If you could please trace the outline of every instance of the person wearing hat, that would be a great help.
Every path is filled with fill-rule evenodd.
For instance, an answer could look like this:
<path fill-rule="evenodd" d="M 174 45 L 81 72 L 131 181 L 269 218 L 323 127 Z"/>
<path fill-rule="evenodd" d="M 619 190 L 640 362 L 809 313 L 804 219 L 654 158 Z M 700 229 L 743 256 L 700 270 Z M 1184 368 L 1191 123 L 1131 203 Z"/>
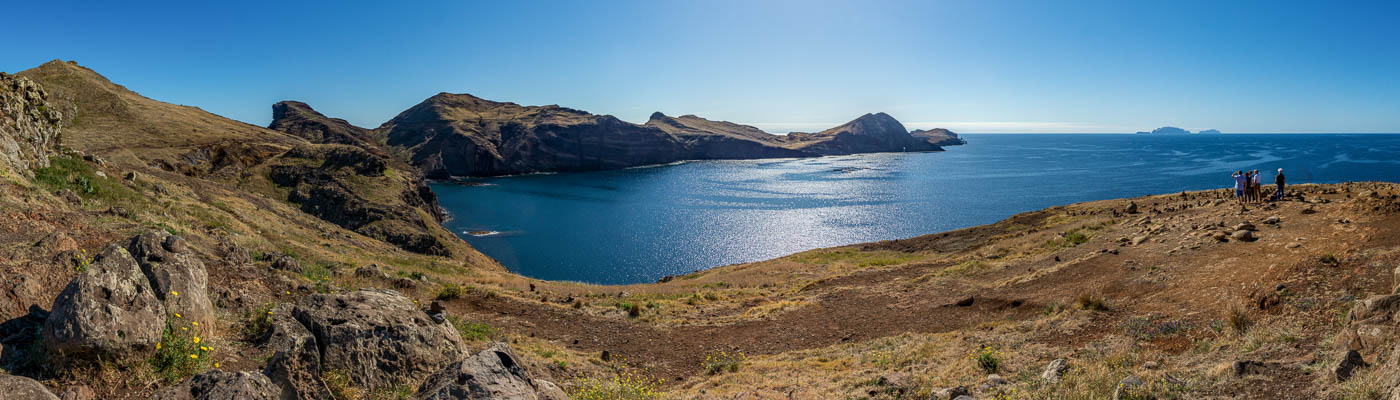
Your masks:
<path fill-rule="evenodd" d="M 1276 187 L 1275 200 L 1278 201 L 1282 201 L 1284 197 L 1285 180 L 1285 176 L 1283 173 L 1283 169 L 1279 167 L 1275 180 Z"/>

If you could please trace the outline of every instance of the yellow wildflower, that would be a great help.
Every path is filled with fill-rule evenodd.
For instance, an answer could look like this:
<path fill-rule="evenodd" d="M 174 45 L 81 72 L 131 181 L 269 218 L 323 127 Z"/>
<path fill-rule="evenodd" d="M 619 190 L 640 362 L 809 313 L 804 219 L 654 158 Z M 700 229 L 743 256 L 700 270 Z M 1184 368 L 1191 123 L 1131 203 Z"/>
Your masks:
<path fill-rule="evenodd" d="M 189 358 L 194 359 L 198 359 L 198 355 L 196 354 L 191 354 L 190 353 Z"/>
<path fill-rule="evenodd" d="M 178 291 L 173 291 L 172 289 L 171 294 L 171 295 L 176 296 L 180 295 L 179 294 Z"/>
<path fill-rule="evenodd" d="M 178 313 L 176 313 L 173 315 L 177 318 L 182 318 L 182 315 Z"/>
<path fill-rule="evenodd" d="M 193 343 L 197 344 L 200 343 L 201 339 L 200 337 L 196 336 L 193 339 Z"/>
<path fill-rule="evenodd" d="M 194 326 L 198 326 L 200 324 L 197 322 L 192 322 L 190 323 Z"/>
<path fill-rule="evenodd" d="M 159 350 L 162 348 L 162 344 L 158 342 L 155 347 L 158 351 Z"/>
<path fill-rule="evenodd" d="M 220 364 L 217 362 L 216 362 L 213 364 L 214 368 L 220 368 Z"/>

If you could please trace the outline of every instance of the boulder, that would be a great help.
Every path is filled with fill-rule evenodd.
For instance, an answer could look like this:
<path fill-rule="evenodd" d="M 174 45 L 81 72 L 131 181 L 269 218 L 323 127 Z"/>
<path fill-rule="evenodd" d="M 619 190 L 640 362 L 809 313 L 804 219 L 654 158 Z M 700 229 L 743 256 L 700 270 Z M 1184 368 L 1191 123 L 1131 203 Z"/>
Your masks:
<path fill-rule="evenodd" d="M 1237 230 L 1229 236 L 1235 240 L 1247 242 L 1257 240 L 1252 231 L 1248 230 Z"/>
<path fill-rule="evenodd" d="M 369 264 L 355 269 L 355 275 L 358 277 L 366 278 L 389 279 L 389 275 L 384 271 L 382 267 L 377 264 Z"/>
<path fill-rule="evenodd" d="M 76 357 L 99 357 L 105 360 L 120 359 L 146 352 L 159 341 L 165 325 L 166 316 L 164 307 L 140 267 L 124 247 L 113 244 L 103 250 L 85 272 L 74 278 L 54 300 L 51 313 L 42 330 L 44 344 L 51 352 Z"/>
<path fill-rule="evenodd" d="M 59 400 L 59 398 L 38 382 L 32 379 L 26 377 L 16 376 L 0 373 L 0 393 L 0 397 L 11 400 Z"/>
<path fill-rule="evenodd" d="M 1138 205 L 1134 202 L 1130 202 L 1126 207 L 1124 211 L 1130 214 L 1139 212 L 1138 211 Z"/>
<path fill-rule="evenodd" d="M 964 397 L 968 397 L 970 393 L 966 387 L 960 386 L 955 387 L 935 389 L 930 399 L 943 400 L 952 400 Z"/>
<path fill-rule="evenodd" d="M 293 304 L 281 304 L 271 310 L 269 320 L 270 326 L 266 335 L 259 340 L 259 346 L 265 350 L 272 351 L 272 356 L 263 372 L 275 384 L 281 387 L 282 399 L 319 399 L 330 398 L 330 394 L 320 377 L 321 368 L 320 351 L 316 339 L 309 330 L 292 316 Z"/>
<path fill-rule="evenodd" d="M 1041 376 L 1042 380 L 1048 383 L 1056 383 L 1060 381 L 1064 372 L 1068 367 L 1066 359 L 1056 359 L 1048 364 Z"/>
<path fill-rule="evenodd" d="M 1223 242 L 1228 241 L 1229 235 L 1223 232 L 1215 231 L 1209 235 L 1214 239 Z"/>
<path fill-rule="evenodd" d="M 150 399 L 155 400 L 222 400 L 226 399 L 271 400 L 278 399 L 281 393 L 280 388 L 270 381 L 268 377 L 260 373 L 247 371 L 235 372 L 227 372 L 216 369 L 201 373 L 180 384 L 166 388 L 153 395 Z"/>
<path fill-rule="evenodd" d="M 162 230 L 151 230 L 130 239 L 127 247 L 130 253 L 140 266 L 143 273 L 149 280 L 157 298 L 162 300 L 168 313 L 179 314 L 180 321 L 171 321 L 182 323 L 197 322 L 206 327 L 212 327 L 216 319 L 215 310 L 207 294 L 208 275 L 204 264 L 182 238 Z"/>
<path fill-rule="evenodd" d="M 1301 214 L 1312 214 L 1316 213 L 1316 209 L 1312 206 L 1310 205 L 1300 211 Z"/>
<path fill-rule="evenodd" d="M 1237 231 L 1242 230 L 1253 231 L 1257 230 L 1256 226 L 1249 222 L 1244 222 L 1233 226 L 1233 230 Z"/>
<path fill-rule="evenodd" d="M 273 262 L 271 266 L 274 269 L 287 271 L 295 273 L 301 273 L 303 270 L 298 260 L 290 255 L 282 255 Z"/>
<path fill-rule="evenodd" d="M 1131 242 L 1132 245 L 1136 246 L 1142 243 L 1147 241 L 1148 237 L 1146 236 L 1137 236 L 1132 239 Z"/>
<path fill-rule="evenodd" d="M 292 316 L 311 333 L 318 345 L 321 371 L 343 371 L 355 385 L 363 387 L 382 387 L 419 379 L 440 369 L 458 359 L 466 349 L 460 334 L 451 324 L 435 322 L 408 298 L 393 290 L 360 290 L 341 294 L 315 294 L 305 297 L 291 311 Z"/>
<path fill-rule="evenodd" d="M 251 256 L 247 249 L 241 246 L 231 242 L 230 242 L 225 245 L 225 254 L 222 261 L 229 266 L 241 266 L 246 265 L 252 262 Z"/>
<path fill-rule="evenodd" d="M 1267 218 L 1263 221 L 1264 224 L 1275 225 L 1281 222 L 1281 218 L 1280 217 L 1275 215 L 1276 216 L 1271 216 Z"/>
<path fill-rule="evenodd" d="M 1146 384 L 1141 379 L 1135 376 L 1129 375 L 1121 380 L 1116 387 L 1112 399 L 1117 400 L 1133 398 L 1140 398 L 1134 395 Z"/>
<path fill-rule="evenodd" d="M 1334 376 L 1338 382 L 1343 382 L 1350 378 L 1357 368 L 1368 366 L 1357 351 L 1353 350 L 1347 350 L 1341 356 L 1332 370 Z"/>
<path fill-rule="evenodd" d="M 428 377 L 420 387 L 416 398 L 422 400 L 479 399 L 566 400 L 567 396 L 551 383 L 532 379 L 520 364 L 512 349 L 506 343 L 495 343 L 482 352 L 452 364 Z"/>

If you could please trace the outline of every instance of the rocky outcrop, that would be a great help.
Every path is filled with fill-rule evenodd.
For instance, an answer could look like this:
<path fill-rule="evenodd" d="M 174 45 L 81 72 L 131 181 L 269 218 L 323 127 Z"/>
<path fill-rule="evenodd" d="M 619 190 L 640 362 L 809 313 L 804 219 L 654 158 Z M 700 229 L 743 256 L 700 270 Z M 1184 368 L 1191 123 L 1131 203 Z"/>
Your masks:
<path fill-rule="evenodd" d="M 18 376 L 14 376 L 0 373 L 0 397 L 11 400 L 59 400 L 59 398 L 38 382 L 29 378 Z"/>
<path fill-rule="evenodd" d="M 48 166 L 49 153 L 57 150 L 60 140 L 61 113 L 48 102 L 49 95 L 40 85 L 25 77 L 13 76 L 0 72 L 0 164 L 26 175 L 30 174 L 31 169 Z"/>
<path fill-rule="evenodd" d="M 136 355 L 152 348 L 160 339 L 166 320 L 165 309 L 140 267 L 123 246 L 113 244 L 103 250 L 86 270 L 73 279 L 54 301 L 51 313 L 45 322 L 42 333 L 44 344 L 51 352 L 71 357 L 100 358 L 107 360 L 121 359 Z"/>
<path fill-rule="evenodd" d="M 149 398 L 153 400 L 228 400 L 237 399 L 260 400 L 271 400 L 278 399 L 281 394 L 281 389 L 266 376 L 260 373 L 247 371 L 235 372 L 227 372 L 216 369 L 201 373 L 177 385 L 165 388 Z"/>
<path fill-rule="evenodd" d="M 673 118 L 656 111 L 644 125 L 657 128 L 680 139 L 689 153 L 688 158 L 699 159 L 741 159 L 803 157 L 812 156 L 813 154 L 784 147 L 786 143 L 786 137 L 765 132 L 755 127 L 723 121 L 711 121 L 691 114 Z"/>
<path fill-rule="evenodd" d="M 369 130 L 355 126 L 342 119 L 328 117 L 316 111 L 305 103 L 297 101 L 282 101 L 273 105 L 273 120 L 267 128 L 288 133 L 303 138 L 313 143 L 354 145 L 362 148 L 373 147 L 372 137 Z"/>
<path fill-rule="evenodd" d="M 568 396 L 554 384 L 547 381 L 533 379 L 521 365 L 512 349 L 506 343 L 497 343 L 475 355 L 454 363 L 428 377 L 420 387 L 416 398 L 422 400 L 493 399 L 546 400 L 567 400 Z"/>
<path fill-rule="evenodd" d="M 163 301 L 165 310 L 180 314 L 182 322 L 196 322 L 211 327 L 216 319 L 215 310 L 207 294 L 208 274 L 204 264 L 190 248 L 183 238 L 170 234 L 163 230 L 151 230 L 130 239 L 127 246 L 128 251 L 140 266 L 141 270 L 149 281 L 157 298 Z"/>
<path fill-rule="evenodd" d="M 313 397 L 325 386 L 318 381 L 320 373 L 326 371 L 345 373 L 356 386 L 372 388 L 389 386 L 417 380 L 437 371 L 460 357 L 466 348 L 457 330 L 449 324 L 437 322 L 415 306 L 409 298 L 390 290 L 362 290 L 343 294 L 317 294 L 305 297 L 294 308 L 274 310 L 273 328 L 263 344 L 275 353 L 265 373 L 283 388 L 285 396 L 296 398 Z"/>
<path fill-rule="evenodd" d="M 665 163 L 685 159 L 687 152 L 679 139 L 658 129 L 628 123 L 609 115 L 596 115 L 578 110 L 556 106 L 528 106 L 484 100 L 471 95 L 440 93 L 401 113 L 377 129 L 387 140 L 388 145 L 408 150 L 413 164 L 430 177 L 503 175 L 550 171 L 596 170 Z"/>
<path fill-rule="evenodd" d="M 268 163 L 267 176 L 273 183 L 290 189 L 287 200 L 300 206 L 302 211 L 342 227 L 398 246 L 407 250 L 425 254 L 447 255 L 451 252 L 441 236 L 448 236 L 440 227 L 441 218 L 436 197 L 424 181 L 411 171 L 391 170 L 388 160 L 357 147 L 345 145 L 304 145 L 296 147 Z"/>
<path fill-rule="evenodd" d="M 559 106 L 527 106 L 486 100 L 465 94 L 440 93 L 401 113 L 375 130 L 376 137 L 383 138 L 385 143 L 409 154 L 410 162 L 429 177 L 488 176 L 544 172 L 612 169 L 699 159 L 738 159 L 811 156 L 898 151 L 936 151 L 942 149 L 927 138 L 912 136 L 900 123 L 884 113 L 868 114 L 846 124 L 819 133 L 796 133 L 783 136 L 769 134 L 751 126 L 708 120 L 691 115 L 672 118 L 657 112 L 643 125 L 628 123 L 609 115 L 598 115 Z"/>
<path fill-rule="evenodd" d="M 789 141 L 795 142 L 794 147 L 800 150 L 820 155 L 838 155 L 873 152 L 924 151 L 938 151 L 942 148 L 920 137 L 912 136 L 901 123 L 885 113 L 876 113 L 864 115 L 845 124 L 816 133 L 791 133 L 787 136 Z"/>
<path fill-rule="evenodd" d="M 927 130 L 915 130 L 910 132 L 911 135 L 926 140 L 935 145 L 942 146 L 959 145 L 966 144 L 966 140 L 962 139 L 954 132 L 950 130 L 941 128 L 935 128 Z"/>

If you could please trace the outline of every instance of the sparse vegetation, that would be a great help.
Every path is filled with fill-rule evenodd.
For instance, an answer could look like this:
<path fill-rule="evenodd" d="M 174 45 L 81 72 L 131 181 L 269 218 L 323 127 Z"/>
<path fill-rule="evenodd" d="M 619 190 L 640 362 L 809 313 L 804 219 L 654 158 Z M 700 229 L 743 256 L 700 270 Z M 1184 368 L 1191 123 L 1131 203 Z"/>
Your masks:
<path fill-rule="evenodd" d="M 1229 327 L 1235 335 L 1244 335 L 1254 323 L 1248 312 L 1243 307 L 1235 306 L 1227 310 L 1226 320 Z"/>
<path fill-rule="evenodd" d="M 337 400 L 353 400 L 361 398 L 363 391 L 353 385 L 347 372 L 340 370 L 328 370 L 321 372 L 321 379 L 325 384 L 332 397 Z"/>
<path fill-rule="evenodd" d="M 448 319 L 459 332 L 464 339 L 474 341 L 485 341 L 490 340 L 496 337 L 497 333 L 493 327 L 485 323 L 472 321 L 455 315 L 449 315 Z"/>
<path fill-rule="evenodd" d="M 464 293 L 464 289 L 460 286 L 454 283 L 449 282 L 445 282 L 439 289 L 435 297 L 436 299 L 445 301 L 460 298 Z"/>
<path fill-rule="evenodd" d="M 110 204 L 118 204 L 130 206 L 140 201 L 141 196 L 133 190 L 124 186 L 117 178 L 98 176 L 96 168 L 89 163 L 74 155 L 67 154 L 50 157 L 50 166 L 34 169 L 34 182 L 44 189 L 51 191 L 70 190 L 85 199 L 94 199 Z"/>
<path fill-rule="evenodd" d="M 243 325 L 241 333 L 245 340 L 252 341 L 265 336 L 271 328 L 272 309 L 276 306 L 276 303 L 268 303 L 264 305 L 245 312 L 243 319 Z"/>
<path fill-rule="evenodd" d="M 1319 258 L 1319 262 L 1326 265 L 1335 266 L 1340 264 L 1340 260 L 1336 256 L 1335 254 L 1331 253 L 1327 253 Z"/>
<path fill-rule="evenodd" d="M 625 368 L 616 372 L 612 379 L 584 378 L 576 379 L 571 386 L 570 397 L 575 400 L 654 400 L 666 398 L 660 390 L 663 381 L 650 379 L 642 372 Z"/>
<path fill-rule="evenodd" d="M 737 372 L 747 359 L 746 355 L 742 352 L 735 352 L 719 351 L 708 355 L 701 365 L 703 370 L 709 375 L 713 375 L 726 372 Z"/>
<path fill-rule="evenodd" d="M 1107 311 L 1110 309 L 1106 301 L 1101 297 L 1092 293 L 1085 292 L 1080 294 L 1076 299 L 1076 304 L 1082 309 L 1093 311 Z"/>

